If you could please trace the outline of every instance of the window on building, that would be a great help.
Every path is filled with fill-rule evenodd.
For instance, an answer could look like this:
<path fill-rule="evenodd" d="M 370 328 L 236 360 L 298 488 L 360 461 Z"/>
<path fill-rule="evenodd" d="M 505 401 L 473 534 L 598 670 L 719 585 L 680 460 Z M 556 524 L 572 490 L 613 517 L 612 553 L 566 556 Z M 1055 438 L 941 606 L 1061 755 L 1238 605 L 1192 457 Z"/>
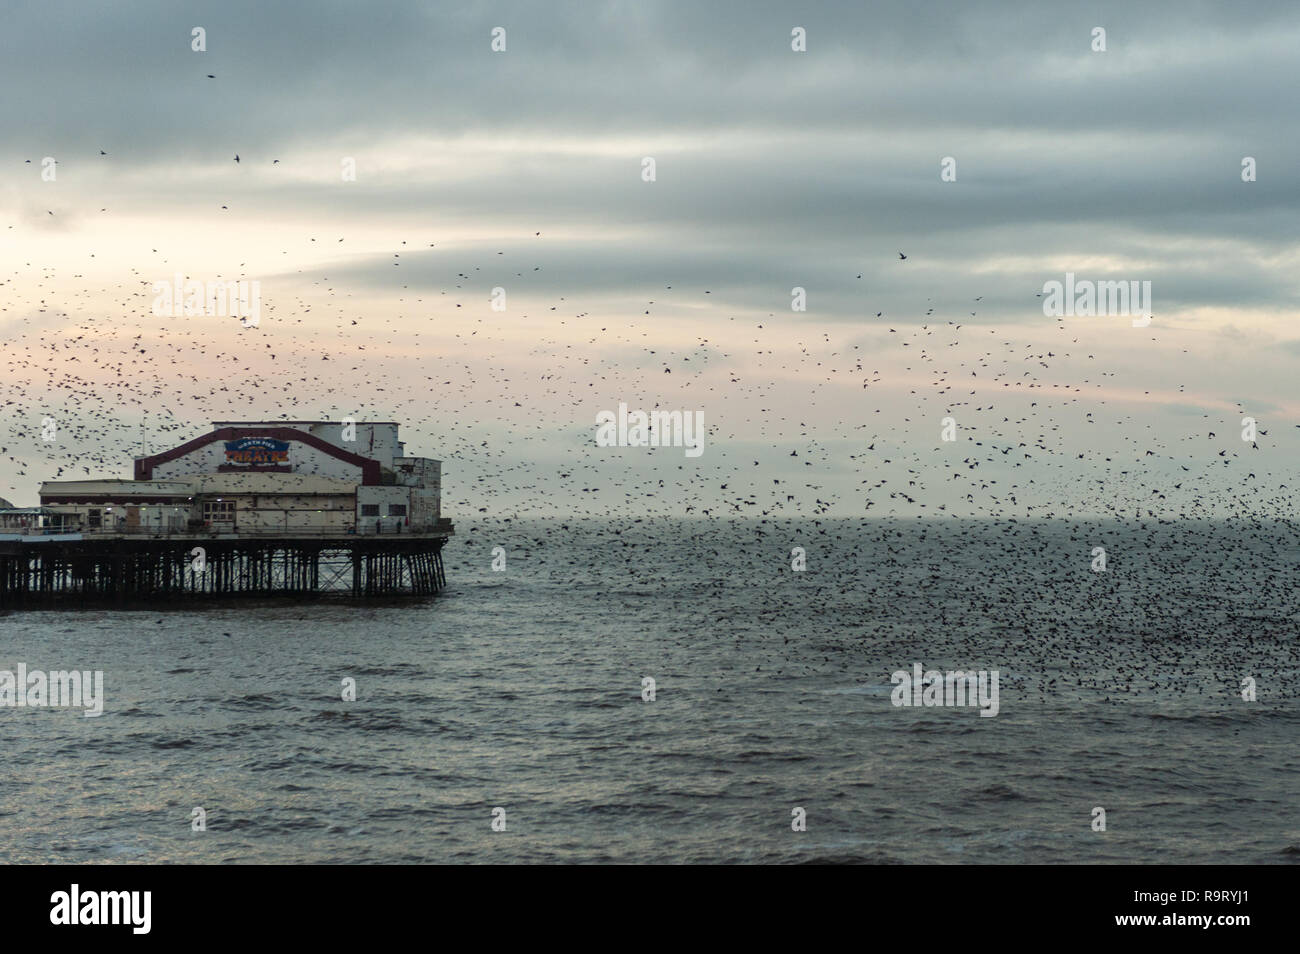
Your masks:
<path fill-rule="evenodd" d="M 102 515 L 100 509 L 89 509 L 87 521 L 89 528 L 100 528 L 102 525 Z"/>
<path fill-rule="evenodd" d="M 213 523 L 229 523 L 234 521 L 234 514 L 235 506 L 234 501 L 205 501 L 204 506 L 204 520 Z"/>
<path fill-rule="evenodd" d="M 406 516 L 407 508 L 406 504 L 389 504 L 388 509 L 388 516 Z"/>
<path fill-rule="evenodd" d="M 361 514 L 363 517 L 368 516 L 379 516 L 380 508 L 378 504 L 361 504 Z"/>

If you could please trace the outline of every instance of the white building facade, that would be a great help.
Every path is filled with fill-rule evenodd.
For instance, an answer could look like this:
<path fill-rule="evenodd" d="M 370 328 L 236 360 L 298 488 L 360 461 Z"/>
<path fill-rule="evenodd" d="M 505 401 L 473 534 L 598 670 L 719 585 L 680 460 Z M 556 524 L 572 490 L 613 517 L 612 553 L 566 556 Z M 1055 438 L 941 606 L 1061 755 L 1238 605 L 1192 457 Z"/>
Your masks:
<path fill-rule="evenodd" d="M 204 532 L 264 535 L 437 532 L 448 527 L 441 515 L 441 462 L 431 458 L 406 458 L 396 422 L 214 422 L 213 431 L 166 451 L 135 459 L 133 480 L 50 481 L 40 487 L 41 506 L 49 513 L 45 521 L 67 532 L 175 533 Z"/>

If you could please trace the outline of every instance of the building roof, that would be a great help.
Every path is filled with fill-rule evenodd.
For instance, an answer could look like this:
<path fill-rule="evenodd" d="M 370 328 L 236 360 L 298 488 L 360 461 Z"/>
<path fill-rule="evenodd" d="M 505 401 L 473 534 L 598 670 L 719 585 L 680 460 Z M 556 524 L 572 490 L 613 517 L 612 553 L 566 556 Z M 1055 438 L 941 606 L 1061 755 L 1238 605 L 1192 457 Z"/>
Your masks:
<path fill-rule="evenodd" d="M 121 495 L 163 497 L 169 496 L 188 497 L 194 492 L 189 484 L 182 480 L 139 481 L 126 479 L 101 479 L 97 480 L 49 481 L 41 483 L 39 493 L 42 499 L 48 496 L 80 496 Z"/>
<path fill-rule="evenodd" d="M 40 488 L 41 499 L 56 498 L 110 497 L 120 499 L 189 498 L 198 494 L 263 494 L 308 495 L 355 494 L 358 481 L 316 475 L 267 472 L 228 472 L 214 474 L 192 475 L 170 479 L 141 481 L 117 479 L 44 482 Z"/>

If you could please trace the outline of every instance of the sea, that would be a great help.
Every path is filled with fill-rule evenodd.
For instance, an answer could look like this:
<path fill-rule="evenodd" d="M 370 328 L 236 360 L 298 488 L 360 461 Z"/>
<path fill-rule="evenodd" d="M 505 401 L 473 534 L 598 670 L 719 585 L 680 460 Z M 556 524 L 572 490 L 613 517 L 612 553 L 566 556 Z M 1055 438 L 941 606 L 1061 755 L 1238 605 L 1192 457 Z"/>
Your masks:
<path fill-rule="evenodd" d="M 1300 862 L 1300 640 L 1300 526 L 1280 521 L 667 519 L 464 521 L 444 551 L 449 587 L 431 600 L 373 602 L 240 599 L 222 604 L 15 611 L 0 616 L 0 669 L 103 671 L 102 716 L 73 707 L 0 707 L 7 771 L 0 775 L 0 861 L 11 863 L 457 863 L 1280 864 Z M 997 672 L 997 715 L 973 705 L 912 705 L 897 676 L 922 670 Z"/>

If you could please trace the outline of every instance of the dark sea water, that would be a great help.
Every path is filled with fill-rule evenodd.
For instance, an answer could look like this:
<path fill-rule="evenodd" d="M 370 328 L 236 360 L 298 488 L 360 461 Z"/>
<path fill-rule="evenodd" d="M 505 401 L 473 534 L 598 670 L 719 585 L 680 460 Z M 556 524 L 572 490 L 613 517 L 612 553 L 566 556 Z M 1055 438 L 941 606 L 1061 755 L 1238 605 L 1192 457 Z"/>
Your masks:
<path fill-rule="evenodd" d="M 250 602 L 166 610 L 25 612 L 0 616 L 0 669 L 103 669 L 106 714 L 85 719 L 78 710 L 0 709 L 7 770 L 0 778 L 0 860 L 8 862 L 464 862 L 1293 863 L 1300 859 L 1300 640 L 1300 532 L 1290 524 L 813 521 L 758 524 L 659 520 L 640 523 L 463 523 L 445 552 L 450 588 L 436 600 L 398 605 Z M 983 719 L 974 708 L 905 708 L 892 705 L 890 674 L 918 662 L 930 668 L 999 670 L 1000 714 Z M 1093 547 L 1106 547 L 1107 572 L 1091 570 Z M 190 830 L 194 806 L 206 809 L 208 831 Z M 792 547 L 806 549 L 807 571 L 791 571 Z M 357 701 L 341 701 L 342 678 L 356 679 Z M 506 571 L 491 570 L 493 546 L 508 551 Z M 806 809 L 807 831 L 790 830 L 794 807 Z M 1256 680 L 1257 701 L 1242 701 L 1242 678 Z M 1092 831 L 1092 809 L 1105 808 L 1107 831 Z M 506 831 L 492 831 L 492 809 L 505 808 Z M 657 681 L 655 701 L 641 699 L 645 676 Z"/>

